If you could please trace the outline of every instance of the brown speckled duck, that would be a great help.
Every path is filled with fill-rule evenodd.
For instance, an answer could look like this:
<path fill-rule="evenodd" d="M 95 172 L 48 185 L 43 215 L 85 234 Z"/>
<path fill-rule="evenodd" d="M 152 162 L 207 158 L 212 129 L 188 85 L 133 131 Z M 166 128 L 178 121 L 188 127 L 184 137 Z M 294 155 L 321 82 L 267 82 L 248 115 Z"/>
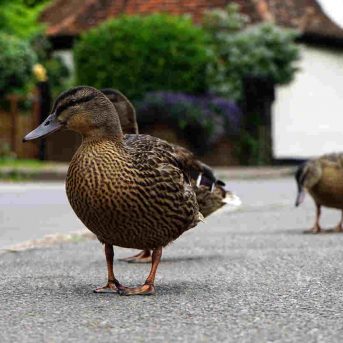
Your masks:
<path fill-rule="evenodd" d="M 314 226 L 310 231 L 314 233 L 318 233 L 322 231 L 319 223 L 321 211 L 321 206 L 329 207 L 338 209 L 342 211 L 342 217 L 335 229 L 336 232 L 343 232 L 343 154 L 327 154 L 315 159 L 310 160 L 306 162 L 297 169 L 295 176 L 298 189 L 298 193 L 296 201 L 296 206 L 298 206 L 304 201 L 305 190 L 311 195 L 316 205 L 316 218 Z"/>
<path fill-rule="evenodd" d="M 241 204 L 239 198 L 225 188 L 225 183 L 217 179 L 214 175 L 210 167 L 196 159 L 194 155 L 188 150 L 179 146 L 171 144 L 174 149 L 175 154 L 187 164 L 191 176 L 191 180 L 195 190 L 200 212 L 206 217 L 226 205 L 232 209 L 237 207 Z M 131 102 L 118 90 L 108 88 L 101 90 L 109 99 L 118 111 L 122 129 L 124 133 L 139 134 L 135 109 Z M 121 260 L 133 263 L 143 263 L 151 261 L 151 254 L 150 250 L 145 250 L 134 256 L 122 259 Z"/>
<path fill-rule="evenodd" d="M 101 89 L 101 92 L 106 95 L 106 96 L 112 103 L 115 107 L 117 111 L 119 118 L 122 130 L 126 134 L 139 134 L 138 127 L 136 116 L 136 112 L 134 107 L 132 103 L 128 100 L 126 96 L 118 90 L 116 90 L 109 88 Z"/>
<path fill-rule="evenodd" d="M 163 248 L 186 231 L 195 226 L 203 218 L 199 210 L 195 192 L 189 180 L 187 165 L 174 151 L 173 147 L 165 141 L 146 135 L 123 135 L 117 111 L 105 95 L 92 87 L 80 86 L 64 92 L 56 99 L 52 112 L 40 126 L 25 136 L 24 142 L 45 136 L 60 129 L 65 128 L 81 133 L 83 139 L 69 166 L 66 182 L 66 190 L 69 201 L 76 214 L 89 230 L 93 232 L 104 245 L 108 271 L 108 283 L 104 287 L 96 288 L 96 292 L 113 291 L 123 295 L 152 294 L 155 292 L 154 281 Z M 151 271 L 144 284 L 133 288 L 123 286 L 115 277 L 113 271 L 113 245 L 123 247 L 153 251 Z"/>

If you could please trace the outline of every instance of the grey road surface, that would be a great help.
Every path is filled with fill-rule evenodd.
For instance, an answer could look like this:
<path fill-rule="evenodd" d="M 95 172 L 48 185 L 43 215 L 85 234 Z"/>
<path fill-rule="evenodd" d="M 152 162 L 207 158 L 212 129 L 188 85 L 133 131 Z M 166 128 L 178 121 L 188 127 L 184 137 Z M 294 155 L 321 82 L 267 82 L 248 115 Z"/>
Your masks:
<path fill-rule="evenodd" d="M 232 187 L 245 203 L 238 212 L 208 218 L 205 223 L 188 232 L 165 250 L 156 280 L 157 295 L 149 297 L 124 297 L 114 294 L 93 294 L 92 290 L 106 281 L 105 262 L 101 246 L 97 241 L 87 241 L 0 255 L 0 342 L 238 342 L 342 342 L 343 334 L 342 314 L 343 306 L 343 234 L 302 234 L 313 223 L 314 209 L 309 198 L 300 209 L 294 209 L 295 187 L 292 179 L 232 181 Z M 54 194 L 59 200 L 58 213 L 53 216 L 55 203 L 44 206 L 36 199 L 49 190 L 38 190 L 30 195 L 37 205 L 26 202 L 17 207 L 11 191 L 1 194 L 1 216 L 17 230 L 18 236 L 12 236 L 12 242 L 21 240 L 20 234 L 29 237 L 26 215 L 36 207 L 44 207 L 39 223 L 50 227 L 49 212 L 53 218 L 54 231 L 63 222 L 67 229 L 80 225 L 61 198 L 62 188 Z M 135 285 L 143 281 L 149 269 L 149 265 L 137 265 L 115 262 L 115 272 L 122 284 Z M 335 225 L 339 219 L 338 211 L 326 210 L 322 222 L 327 228 Z M 13 200 L 12 214 L 18 217 L 9 219 L 2 208 L 6 197 Z M 134 251 L 117 248 L 116 257 L 126 256 Z M 1 221 L 1 238 L 9 239 Z"/>
<path fill-rule="evenodd" d="M 57 233 L 64 233 L 79 230 L 83 227 L 82 223 L 78 220 L 70 208 L 65 192 L 64 183 L 0 183 L 0 249 L 14 245 L 27 240 L 38 239 L 45 235 Z"/>

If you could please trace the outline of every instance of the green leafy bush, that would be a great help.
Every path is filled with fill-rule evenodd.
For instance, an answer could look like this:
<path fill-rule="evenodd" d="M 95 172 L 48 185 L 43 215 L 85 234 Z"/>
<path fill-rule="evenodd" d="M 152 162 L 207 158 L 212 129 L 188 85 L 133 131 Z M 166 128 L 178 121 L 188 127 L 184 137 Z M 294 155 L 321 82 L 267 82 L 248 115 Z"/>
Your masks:
<path fill-rule="evenodd" d="M 10 35 L 2 33 L 0 33 L 0 92 L 2 95 L 14 92 L 23 91 L 24 87 L 27 86 L 32 78 L 32 67 L 36 60 L 35 54 L 27 42 Z"/>
<path fill-rule="evenodd" d="M 50 0 L 31 1 L 19 0 L 9 0 L 11 1 L 0 0 L 0 31 L 25 39 L 29 39 L 39 33 L 43 31 L 44 27 L 38 20 L 39 15 L 49 2 Z"/>
<path fill-rule="evenodd" d="M 146 94 L 143 99 L 135 102 L 135 106 L 137 110 L 137 118 L 140 129 L 151 127 L 158 122 L 166 124 L 175 130 L 177 134 L 186 139 L 193 150 L 200 154 L 204 153 L 212 145 L 216 143 L 225 136 L 236 136 L 239 134 L 242 120 L 242 113 L 238 106 L 229 100 L 209 95 L 202 95 L 198 96 L 177 92 L 152 92 Z"/>
<path fill-rule="evenodd" d="M 242 82 L 244 77 L 249 76 L 261 76 L 269 78 L 276 84 L 285 84 L 291 81 L 297 69 L 295 68 L 294 63 L 299 57 L 298 49 L 294 41 L 296 36 L 295 32 L 279 28 L 271 23 L 267 24 L 262 24 L 245 28 L 246 18 L 239 14 L 237 6 L 231 5 L 225 10 L 217 10 L 208 12 L 204 22 L 204 26 L 212 36 L 212 43 L 217 57 L 216 61 L 210 65 L 209 70 L 210 89 L 215 93 L 224 96 L 237 100 L 241 100 L 242 94 Z"/>
<path fill-rule="evenodd" d="M 200 93 L 207 90 L 207 83 L 206 68 L 212 58 L 207 46 L 207 34 L 200 28 L 194 25 L 189 18 L 159 14 L 142 17 L 138 16 L 125 16 L 106 22 L 98 27 L 84 34 L 76 45 L 74 51 L 76 66 L 76 71 L 78 83 L 92 85 L 98 88 L 111 87 L 123 89 L 129 98 L 139 98 L 147 92 L 157 90 L 174 90 L 192 93 Z"/>

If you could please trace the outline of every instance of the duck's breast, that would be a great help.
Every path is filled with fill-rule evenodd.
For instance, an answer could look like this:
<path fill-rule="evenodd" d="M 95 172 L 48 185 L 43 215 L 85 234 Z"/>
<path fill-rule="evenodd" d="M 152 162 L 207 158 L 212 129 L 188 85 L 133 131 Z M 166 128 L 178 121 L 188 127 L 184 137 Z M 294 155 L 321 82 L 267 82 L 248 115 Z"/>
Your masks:
<path fill-rule="evenodd" d="M 151 249 L 166 245 L 192 226 L 198 210 L 194 205 L 195 201 L 195 195 L 191 187 L 186 185 L 181 175 L 177 173 L 162 173 L 156 170 L 137 169 L 130 162 L 130 157 L 122 153 L 115 154 L 112 150 L 108 157 L 105 152 L 98 154 L 91 153 L 80 150 L 74 157 L 69 168 L 66 185 L 68 198 L 73 209 L 82 222 L 103 242 L 124 247 L 143 249 Z"/>
<path fill-rule="evenodd" d="M 322 176 L 319 182 L 313 188 L 310 192 L 314 198 L 316 202 L 324 206 L 336 208 L 343 209 L 343 169 L 338 166 L 329 166 L 322 169 Z"/>

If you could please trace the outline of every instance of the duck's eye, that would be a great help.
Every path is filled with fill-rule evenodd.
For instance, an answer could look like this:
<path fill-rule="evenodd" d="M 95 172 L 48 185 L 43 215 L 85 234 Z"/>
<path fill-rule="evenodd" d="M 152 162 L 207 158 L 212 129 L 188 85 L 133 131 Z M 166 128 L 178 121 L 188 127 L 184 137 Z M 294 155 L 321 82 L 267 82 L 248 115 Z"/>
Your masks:
<path fill-rule="evenodd" d="M 50 120 L 49 120 L 45 122 L 44 126 L 48 126 L 50 124 Z"/>

